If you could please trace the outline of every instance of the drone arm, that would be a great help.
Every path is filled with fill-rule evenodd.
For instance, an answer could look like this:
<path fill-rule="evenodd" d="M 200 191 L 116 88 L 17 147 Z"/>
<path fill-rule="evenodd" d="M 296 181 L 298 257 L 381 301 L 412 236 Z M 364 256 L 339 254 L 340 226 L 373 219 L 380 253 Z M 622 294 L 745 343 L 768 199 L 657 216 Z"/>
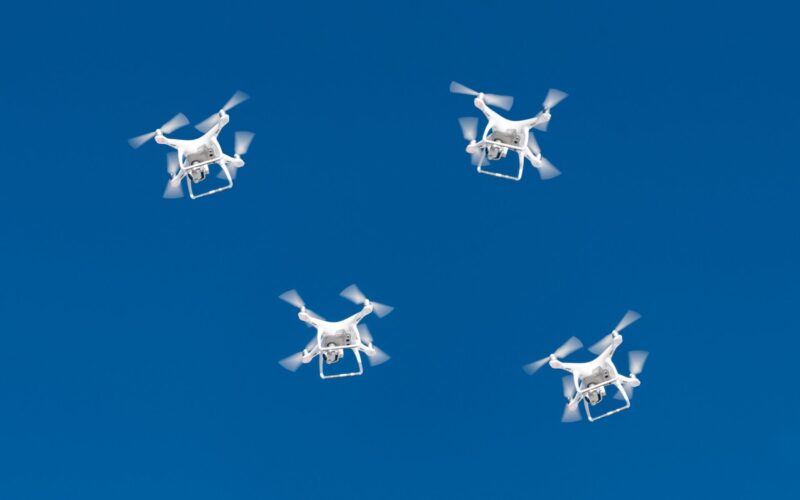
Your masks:
<path fill-rule="evenodd" d="M 206 138 L 213 136 L 214 137 L 218 136 L 222 129 L 229 123 L 230 119 L 229 115 L 223 111 L 220 111 L 220 117 L 214 126 L 205 133 L 203 137 Z"/>
<path fill-rule="evenodd" d="M 185 145 L 187 141 L 181 140 L 172 139 L 162 134 L 156 134 L 155 141 L 160 144 L 166 145 L 175 149 L 179 151 L 185 149 Z"/>
<path fill-rule="evenodd" d="M 523 121 L 523 125 L 528 128 L 532 128 L 539 125 L 547 123 L 551 120 L 551 114 L 547 111 L 543 111 L 534 117 L 530 119 Z"/>
<path fill-rule="evenodd" d="M 298 314 L 298 318 L 305 323 L 310 326 L 319 329 L 318 319 L 311 315 L 306 312 L 305 310 L 301 310 Z"/>
<path fill-rule="evenodd" d="M 466 152 L 472 154 L 480 151 L 485 145 L 485 141 L 483 139 L 480 141 L 476 142 L 472 142 L 466 146 Z"/>
<path fill-rule="evenodd" d="M 240 158 L 234 157 L 229 156 L 225 154 L 222 154 L 222 160 L 229 166 L 235 168 L 239 168 L 245 165 L 245 161 Z"/>
<path fill-rule="evenodd" d="M 348 321 L 352 321 L 355 323 L 359 322 L 373 311 L 373 306 L 368 300 L 364 305 L 361 311 L 360 311 L 348 318 Z"/>
<path fill-rule="evenodd" d="M 362 342 L 361 346 L 359 346 L 359 350 L 363 352 L 368 356 L 373 356 L 376 352 L 376 351 L 372 343 L 370 341 L 369 345 L 365 344 Z"/>
<path fill-rule="evenodd" d="M 541 155 L 535 155 L 530 149 L 526 147 L 524 154 L 525 156 L 535 168 L 540 168 L 541 162 Z"/>
<path fill-rule="evenodd" d="M 632 387 L 637 387 L 642 383 L 635 377 L 627 377 L 623 375 L 618 374 L 618 378 L 621 383 L 630 385 Z"/>
<path fill-rule="evenodd" d="M 476 98 L 474 102 L 476 108 L 480 110 L 484 115 L 490 123 L 498 121 L 496 119 L 501 117 L 497 113 L 488 106 L 482 98 Z"/>
<path fill-rule="evenodd" d="M 621 334 L 614 332 L 612 334 L 612 340 L 608 354 L 606 357 L 612 357 L 616 350 L 623 342 L 623 338 Z"/>
<path fill-rule="evenodd" d="M 550 367 L 554 369 L 558 369 L 566 371 L 569 373 L 573 373 L 574 368 L 572 363 L 564 363 L 557 359 L 558 358 L 553 358 L 549 363 Z"/>
<path fill-rule="evenodd" d="M 302 363 L 306 364 L 312 361 L 314 357 L 316 357 L 320 352 L 319 347 L 317 343 L 315 343 L 312 348 L 308 351 L 304 350 L 303 352 Z"/>

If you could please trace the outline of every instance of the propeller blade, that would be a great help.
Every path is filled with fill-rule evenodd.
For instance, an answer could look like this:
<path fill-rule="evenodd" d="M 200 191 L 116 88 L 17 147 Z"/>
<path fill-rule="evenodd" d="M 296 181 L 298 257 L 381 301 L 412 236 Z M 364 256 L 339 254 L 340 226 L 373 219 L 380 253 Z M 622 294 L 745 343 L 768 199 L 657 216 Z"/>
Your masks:
<path fill-rule="evenodd" d="M 354 283 L 340 292 L 340 296 L 345 298 L 356 304 L 363 304 L 367 299 L 366 297 Z"/>
<path fill-rule="evenodd" d="M 171 119 L 160 127 L 161 131 L 166 134 L 168 134 L 188 124 L 189 122 L 188 118 L 184 115 L 182 113 L 178 113 Z"/>
<path fill-rule="evenodd" d="M 560 175 L 561 173 L 550 161 L 543 157 L 541 159 L 541 164 L 538 168 L 541 180 L 547 180 L 551 179 Z"/>
<path fill-rule="evenodd" d="M 598 355 L 604 351 L 611 343 L 612 339 L 612 334 L 608 334 L 599 341 L 590 347 L 589 351 L 596 355 Z"/>
<path fill-rule="evenodd" d="M 376 346 L 372 346 L 375 351 L 375 353 L 371 355 L 368 354 L 369 361 L 371 366 L 377 366 L 389 360 L 390 356 Z"/>
<path fill-rule="evenodd" d="M 531 375 L 537 371 L 546 364 L 549 360 L 549 356 L 523 366 L 523 370 L 529 375 Z"/>
<path fill-rule="evenodd" d="M 481 167 L 489 165 L 489 161 L 486 157 L 483 150 L 479 150 L 471 154 L 471 164 L 475 166 L 481 166 Z"/>
<path fill-rule="evenodd" d="M 167 154 L 167 170 L 171 177 L 173 177 L 178 173 L 179 167 L 178 154 L 174 152 Z"/>
<path fill-rule="evenodd" d="M 231 179 L 235 179 L 238 171 L 238 168 L 232 165 L 228 164 L 226 166 L 230 175 Z M 219 173 L 217 174 L 217 178 L 227 181 L 227 177 L 225 173 L 224 169 L 221 168 Z"/>
<path fill-rule="evenodd" d="M 513 105 L 514 99 L 512 96 L 499 95 L 493 94 L 484 94 L 484 100 L 487 104 L 492 105 L 498 107 L 507 111 L 511 109 Z"/>
<path fill-rule="evenodd" d="M 622 319 L 615 328 L 614 330 L 618 332 L 618 333 L 634 322 L 638 320 L 641 316 L 638 312 L 632 310 L 628 310 Z"/>
<path fill-rule="evenodd" d="M 551 88 L 548 92 L 543 103 L 543 107 L 548 110 L 553 108 L 564 99 L 569 95 L 561 90 Z"/>
<path fill-rule="evenodd" d="M 614 329 L 614 331 L 618 333 L 640 318 L 642 316 L 637 312 L 629 309 Z M 593 354 L 599 355 L 612 341 L 613 332 L 604 337 L 589 349 Z"/>
<path fill-rule="evenodd" d="M 477 96 L 478 92 L 471 89 L 455 81 L 451 81 L 449 89 L 451 93 L 454 93 L 468 95 Z"/>
<path fill-rule="evenodd" d="M 627 384 L 622 384 L 623 389 L 627 395 L 630 401 L 633 397 L 634 391 L 633 387 Z M 614 399 L 620 400 L 624 400 L 624 398 L 622 394 L 622 391 L 617 390 L 616 394 L 614 395 Z"/>
<path fill-rule="evenodd" d="M 317 345 L 318 340 L 317 335 L 314 335 L 306 345 L 305 348 L 306 351 L 311 351 L 311 349 Z"/>
<path fill-rule="evenodd" d="M 183 197 L 182 178 L 175 178 L 168 181 L 164 192 L 163 197 L 167 199 L 171 199 Z"/>
<path fill-rule="evenodd" d="M 298 308 L 304 308 L 305 304 L 301 297 L 295 289 L 293 289 L 282 293 L 279 297 L 280 299 Z"/>
<path fill-rule="evenodd" d="M 642 371 L 648 356 L 649 356 L 649 352 L 645 351 L 629 351 L 629 365 L 630 373 L 634 375 L 639 375 Z"/>
<path fill-rule="evenodd" d="M 582 419 L 579 406 L 575 406 L 575 409 L 570 409 L 568 402 L 565 406 L 564 411 L 562 415 L 561 422 L 566 423 L 571 423 L 579 421 Z"/>
<path fill-rule="evenodd" d="M 468 141 L 472 141 L 476 140 L 477 134 L 478 118 L 472 117 L 462 117 L 458 119 L 462 132 L 464 139 Z"/>
<path fill-rule="evenodd" d="M 366 324 L 360 324 L 356 326 L 363 344 L 365 342 L 370 345 L 373 341 L 373 338 Z"/>
<path fill-rule="evenodd" d="M 539 156 L 541 154 L 541 150 L 535 137 L 533 133 L 529 131 L 528 146 L 531 151 L 535 156 Z"/>
<path fill-rule="evenodd" d="M 548 130 L 549 120 L 546 120 L 548 121 L 540 122 L 532 127 L 536 129 L 545 132 Z"/>
<path fill-rule="evenodd" d="M 222 109 L 227 112 L 239 104 L 249 99 L 249 95 L 239 90 L 237 90 L 234 94 L 223 107 Z"/>
<path fill-rule="evenodd" d="M 194 126 L 199 131 L 203 133 L 207 132 L 216 124 L 219 119 L 219 115 L 220 114 L 216 113 L 199 123 Z"/>
<path fill-rule="evenodd" d="M 252 132 L 244 131 L 240 131 L 235 133 L 235 145 L 234 150 L 235 154 L 240 155 L 246 154 L 253 139 L 255 134 Z"/>
<path fill-rule="evenodd" d="M 129 144 L 132 148 L 137 149 L 156 135 L 156 132 L 148 132 L 150 133 L 143 134 L 139 136 L 134 137 L 128 140 Z"/>
<path fill-rule="evenodd" d="M 325 318 L 311 310 L 306 308 L 306 313 L 313 318 L 318 319 L 324 321 L 326 321 Z"/>
<path fill-rule="evenodd" d="M 382 318 L 392 312 L 394 308 L 390 306 L 380 303 L 375 302 L 371 302 L 374 312 L 378 318 Z"/>
<path fill-rule="evenodd" d="M 562 377 L 562 381 L 563 393 L 564 397 L 569 401 L 571 400 L 576 392 L 576 387 L 575 389 L 574 381 L 572 376 L 567 375 L 567 376 Z"/>
<path fill-rule="evenodd" d="M 569 338 L 566 342 L 553 353 L 557 358 L 563 358 L 583 347 L 582 342 L 577 338 L 573 336 Z"/>
<path fill-rule="evenodd" d="M 299 352 L 291 355 L 279 361 L 279 364 L 284 368 L 290 371 L 295 372 L 299 367 L 302 363 L 303 353 Z"/>

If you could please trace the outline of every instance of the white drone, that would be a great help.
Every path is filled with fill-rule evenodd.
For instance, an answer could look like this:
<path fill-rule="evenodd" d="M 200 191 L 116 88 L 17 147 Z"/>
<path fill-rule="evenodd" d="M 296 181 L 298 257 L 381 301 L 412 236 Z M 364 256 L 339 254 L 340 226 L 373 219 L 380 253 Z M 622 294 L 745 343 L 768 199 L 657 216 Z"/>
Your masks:
<path fill-rule="evenodd" d="M 356 285 L 351 285 L 342 291 L 340 295 L 357 304 L 364 305 L 361 311 L 341 321 L 329 322 L 305 307 L 305 303 L 295 290 L 290 290 L 280 295 L 281 299 L 300 309 L 297 317 L 309 326 L 317 329 L 317 333 L 301 352 L 291 355 L 278 363 L 289 371 L 296 371 L 300 365 L 310 363 L 315 356 L 319 356 L 319 369 L 321 379 L 337 378 L 362 375 L 363 369 L 360 353 L 366 353 L 373 367 L 390 360 L 389 356 L 373 344 L 373 339 L 366 325 L 358 325 L 363 318 L 373 312 L 381 319 L 392 311 L 393 307 L 368 300 Z M 345 350 L 351 350 L 354 354 L 358 367 L 356 371 L 331 375 L 324 372 L 324 364 L 335 364 L 343 358 Z"/>
<path fill-rule="evenodd" d="M 637 376 L 641 372 L 648 355 L 646 351 L 630 351 L 629 358 L 630 378 L 619 374 L 611 358 L 623 340 L 620 332 L 641 317 L 636 311 L 628 311 L 611 333 L 592 346 L 589 350 L 598 356 L 593 360 L 583 363 L 565 363 L 560 360 L 583 346 L 579 339 L 573 336 L 552 354 L 540 360 L 528 364 L 523 367 L 527 374 L 532 374 L 549 362 L 551 368 L 565 370 L 573 375 L 562 377 L 564 395 L 567 400 L 561 422 L 574 422 L 581 419 L 579 404 L 582 399 L 586 413 L 590 422 L 609 416 L 629 408 L 634 388 L 641 384 Z M 615 398 L 624 400 L 625 405 L 595 417 L 591 415 L 590 407 L 600 403 L 606 394 L 605 386 L 613 385 L 619 390 Z"/>
<path fill-rule="evenodd" d="M 250 97 L 246 94 L 238 90 L 219 112 L 196 125 L 196 129 L 204 133 L 201 137 L 191 140 L 178 140 L 164 136 L 190 123 L 184 114 L 179 113 L 155 131 L 130 139 L 129 144 L 136 149 L 154 137 L 158 144 L 166 144 L 178 151 L 167 155 L 167 170 L 170 176 L 163 197 L 168 198 L 176 198 L 184 196 L 181 182 L 185 177 L 190 197 L 195 199 L 213 194 L 231 188 L 238 169 L 244 166 L 245 162 L 241 158 L 247 151 L 254 136 L 253 132 L 235 132 L 234 157 L 228 156 L 222 150 L 217 138 L 222 129 L 231 120 L 226 112 Z M 205 180 L 209 174 L 211 163 L 217 163 L 221 169 L 218 178 L 228 181 L 226 185 L 197 194 L 193 191 L 193 185 Z"/>
<path fill-rule="evenodd" d="M 513 104 L 513 97 L 477 92 L 453 80 L 450 85 L 450 92 L 475 96 L 474 106 L 482 111 L 488 121 L 481 140 L 476 143 L 478 119 L 473 117 L 464 117 L 459 119 L 464 137 L 469 143 L 465 150 L 472 156 L 472 164 L 476 166 L 479 173 L 517 181 L 521 179 L 526 157 L 539 172 L 541 179 L 546 180 L 557 176 L 561 173 L 544 157 L 532 132 L 533 127 L 546 132 L 551 117 L 550 110 L 568 96 L 563 91 L 550 89 L 543 103 L 543 110 L 533 118 L 515 121 L 506 119 L 488 106 L 492 105 L 509 111 Z M 519 169 L 516 176 L 509 175 L 483 169 L 492 161 L 504 159 L 510 149 L 519 155 Z"/>

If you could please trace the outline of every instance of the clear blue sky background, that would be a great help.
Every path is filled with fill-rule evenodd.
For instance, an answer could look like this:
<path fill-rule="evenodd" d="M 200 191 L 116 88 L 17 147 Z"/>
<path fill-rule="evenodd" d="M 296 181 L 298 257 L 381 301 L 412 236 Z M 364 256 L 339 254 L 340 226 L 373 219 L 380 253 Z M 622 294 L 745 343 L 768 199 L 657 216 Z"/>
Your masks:
<path fill-rule="evenodd" d="M 219 2 L 14 5 L 4 14 L 1 139 L 5 156 L 4 190 L 0 196 L 0 499 L 354 499 L 677 498 L 787 498 L 797 493 L 798 398 L 796 383 L 798 268 L 798 10 L 787 2 L 403 2 Z M 589 344 L 607 333 L 629 307 L 644 315 L 626 334 L 624 348 L 652 351 L 631 410 L 597 423 L 561 424 L 560 374 L 547 369 L 530 378 L 519 369 L 575 334 Z M 220 139 L 230 149 L 235 129 L 258 133 L 233 191 L 199 201 L 162 199 L 166 148 L 151 143 L 134 152 L 125 141 L 184 111 L 195 123 L 212 113 L 238 88 L 251 94 Z M 455 118 L 475 114 L 470 99 L 446 91 L 452 78 L 479 89 L 516 96 L 512 119 L 535 115 L 549 86 L 570 92 L 538 142 L 564 175 L 543 183 L 531 168 L 519 184 L 478 175 L 469 163 Z M 313 365 L 289 374 L 276 361 L 302 347 L 311 335 L 277 294 L 296 287 L 316 311 L 335 319 L 357 310 L 337 293 L 354 281 L 376 300 L 397 306 L 392 316 L 367 322 L 392 361 L 354 379 L 321 382 Z"/>

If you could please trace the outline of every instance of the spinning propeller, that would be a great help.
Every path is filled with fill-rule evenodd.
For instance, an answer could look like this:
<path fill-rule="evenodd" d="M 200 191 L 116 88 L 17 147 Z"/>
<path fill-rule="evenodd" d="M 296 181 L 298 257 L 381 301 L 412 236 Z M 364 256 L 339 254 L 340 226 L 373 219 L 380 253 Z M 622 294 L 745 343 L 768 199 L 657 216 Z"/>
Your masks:
<path fill-rule="evenodd" d="M 183 193 L 182 182 L 183 176 L 177 176 L 179 168 L 179 163 L 178 154 L 175 152 L 171 152 L 167 154 L 167 170 L 170 176 L 170 179 L 167 184 L 162 197 L 170 199 L 183 197 Z"/>
<path fill-rule="evenodd" d="M 465 140 L 469 141 L 470 144 L 474 144 L 477 137 L 477 131 L 478 119 L 474 117 L 459 117 L 459 123 L 461 127 L 463 136 Z M 478 166 L 484 156 L 482 150 L 478 149 L 471 153 L 471 162 L 474 166 Z"/>
<path fill-rule="evenodd" d="M 595 355 L 601 354 L 611 343 L 615 334 L 618 334 L 629 325 L 638 320 L 641 316 L 637 311 L 629 310 L 620 321 L 611 333 L 607 335 L 588 349 Z"/>
<path fill-rule="evenodd" d="M 537 141 L 532 131 L 529 131 L 528 149 L 530 149 L 534 156 L 538 158 L 540 165 L 537 166 L 534 164 L 538 171 L 542 180 L 547 180 L 556 177 L 562 173 L 548 160 L 541 156 L 541 151 Z"/>
<path fill-rule="evenodd" d="M 293 372 L 297 370 L 302 363 L 302 360 L 304 353 L 310 351 L 314 346 L 317 342 L 317 336 L 315 335 L 308 343 L 305 347 L 304 351 L 299 352 L 291 355 L 279 361 L 279 364 L 286 369 Z"/>
<path fill-rule="evenodd" d="M 156 136 L 159 130 L 164 134 L 168 134 L 188 124 L 189 122 L 188 118 L 180 112 L 171 119 L 155 131 L 151 132 L 129 139 L 130 146 L 136 149 L 143 145 L 143 144 Z"/>
<path fill-rule="evenodd" d="M 486 104 L 493 105 L 505 110 L 510 110 L 513 104 L 514 98 L 510 96 L 491 94 L 487 94 L 473 90 L 457 82 L 452 81 L 449 88 L 451 93 L 461 94 L 475 96 L 483 99 Z"/>
<path fill-rule="evenodd" d="M 339 294 L 343 297 L 356 304 L 362 305 L 368 302 L 367 298 L 354 283 L 345 289 Z M 390 313 L 394 307 L 371 301 L 369 301 L 373 306 L 373 310 L 378 317 L 382 318 Z"/>
<path fill-rule="evenodd" d="M 358 329 L 361 340 L 370 346 L 375 352 L 372 354 L 367 354 L 371 366 L 377 366 L 389 360 L 390 356 L 376 346 L 374 345 L 372 336 L 367 326 L 363 324 L 359 324 L 355 326 Z"/>
<path fill-rule="evenodd" d="M 245 131 L 238 131 L 235 133 L 234 152 L 235 158 L 240 159 L 242 155 L 246 154 L 253 139 L 255 134 L 253 132 Z M 239 167 L 228 163 L 227 167 L 232 179 L 235 179 Z M 221 171 L 218 175 L 218 177 L 224 179 L 226 175 Z"/>
<path fill-rule="evenodd" d="M 546 357 L 523 366 L 523 370 L 528 374 L 531 375 L 537 371 L 549 361 L 554 358 L 563 358 L 576 351 L 583 346 L 582 342 L 574 336 L 569 338 L 566 342 L 550 355 Z"/>
<path fill-rule="evenodd" d="M 542 104 L 544 109 L 540 114 L 549 114 L 549 111 L 569 95 L 562 91 L 550 88 Z M 534 127 L 542 131 L 547 131 L 549 120 L 538 124 Z"/>
<path fill-rule="evenodd" d="M 324 318 L 318 315 L 312 311 L 306 308 L 305 304 L 303 300 L 295 289 L 293 289 L 280 294 L 279 298 L 299 309 L 303 312 L 314 318 L 319 319 L 324 321 Z"/>
<path fill-rule="evenodd" d="M 570 407 L 570 403 L 576 391 L 573 378 L 572 376 L 567 375 L 562 378 L 563 394 L 567 400 L 561 420 L 564 423 L 570 423 L 580 421 L 582 418 L 578 404 L 575 404 L 573 408 Z"/>
<path fill-rule="evenodd" d="M 629 366 L 631 377 L 636 378 L 642 371 L 649 354 L 647 351 L 629 351 Z M 634 388 L 628 384 L 621 384 L 627 394 L 628 399 L 632 399 L 634 390 Z M 623 399 L 622 395 L 619 391 L 614 397 L 617 399 Z"/>
<path fill-rule="evenodd" d="M 232 109 L 239 104 L 249 99 L 249 95 L 241 91 L 237 90 L 233 96 L 229 99 L 221 109 L 221 112 L 226 112 Z M 209 130 L 216 124 L 220 117 L 220 113 L 216 113 L 194 126 L 196 129 L 205 134 Z"/>

